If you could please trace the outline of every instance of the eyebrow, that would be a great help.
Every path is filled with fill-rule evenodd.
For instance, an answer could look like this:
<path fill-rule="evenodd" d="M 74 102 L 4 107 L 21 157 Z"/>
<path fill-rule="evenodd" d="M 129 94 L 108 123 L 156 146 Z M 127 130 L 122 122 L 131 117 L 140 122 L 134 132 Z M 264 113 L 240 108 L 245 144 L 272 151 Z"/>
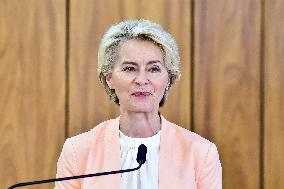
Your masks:
<path fill-rule="evenodd" d="M 128 61 L 124 61 L 122 64 L 122 65 L 127 64 L 129 64 L 137 66 L 138 64 L 135 62 Z M 160 60 L 151 60 L 153 61 L 149 61 L 147 64 L 147 65 L 151 64 L 160 63 L 161 64 Z"/>

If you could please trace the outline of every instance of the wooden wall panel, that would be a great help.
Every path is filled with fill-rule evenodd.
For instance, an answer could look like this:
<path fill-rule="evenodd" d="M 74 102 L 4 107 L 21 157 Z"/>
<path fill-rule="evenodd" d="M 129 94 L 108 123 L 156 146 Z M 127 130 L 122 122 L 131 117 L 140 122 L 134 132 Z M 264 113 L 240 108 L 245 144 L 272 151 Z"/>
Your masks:
<path fill-rule="evenodd" d="M 111 0 L 102 1 L 96 0 L 89 0 L 87 1 L 71 1 L 70 22 L 70 99 L 69 103 L 70 111 L 69 118 L 70 122 L 69 127 L 69 136 L 80 133 L 94 127 L 96 124 L 119 115 L 119 109 L 115 104 L 110 102 L 98 78 L 96 69 L 98 45 L 103 34 L 111 25 L 124 19 L 128 19 L 143 18 L 152 20 L 159 23 L 175 36 L 180 46 L 182 57 L 183 75 L 181 80 L 178 85 L 174 86 L 169 96 L 169 100 L 163 110 L 165 116 L 185 127 L 189 128 L 189 70 L 190 66 L 189 62 L 190 58 L 189 52 L 190 44 L 190 0 L 174 2 L 161 0 L 159 1 L 146 0 L 148 1 L 128 0 L 121 1 Z M 176 111 L 169 111 L 174 109 Z"/>
<path fill-rule="evenodd" d="M 265 76 L 264 74 L 265 88 L 264 95 L 265 93 L 265 118 L 264 116 L 265 123 L 264 150 L 264 173 L 265 171 L 264 179 L 265 189 L 275 188 L 279 188 L 283 187 L 284 183 L 284 125 L 283 127 L 284 119 L 284 44 L 284 0 L 274 0 L 272 1 L 265 1 L 265 39 L 264 54 L 265 58 L 264 64 Z"/>
<path fill-rule="evenodd" d="M 98 45 L 103 34 L 110 25 L 123 19 L 144 18 L 159 23 L 176 38 L 181 54 L 182 78 L 171 90 L 167 103 L 161 110 L 163 115 L 172 121 L 190 130 L 192 120 L 194 131 L 216 143 L 218 147 L 223 168 L 223 188 L 279 188 L 283 185 L 284 135 L 283 119 L 284 101 L 284 68 L 283 61 L 284 37 L 284 13 L 284 0 L 260 1 L 246 0 L 219 1 L 165 0 L 147 0 L 143 1 L 133 0 L 101 0 L 70 1 L 70 7 L 66 7 L 66 0 L 48 1 L 25 0 L 21 1 L 0 1 L 0 136 L 1 140 L 0 149 L 0 188 L 5 188 L 16 182 L 49 178 L 55 176 L 56 163 L 64 140 L 66 128 L 68 137 L 86 131 L 102 121 L 119 115 L 118 107 L 110 102 L 98 78 L 96 69 Z M 264 108 L 264 139 L 260 135 L 262 108 Z M 70 25 L 66 31 L 66 8 L 69 8 Z M 191 62 L 194 66 L 193 92 L 191 90 Z M 191 8 L 194 4 L 194 23 L 191 23 Z M 65 52 L 67 56 L 69 70 L 65 70 Z M 53 184 L 40 186 L 40 188 L 52 188 Z M 264 25 L 264 35 L 261 35 L 261 21 Z M 191 94 L 193 94 L 193 112 L 191 112 Z M 66 118 L 69 125 L 65 125 L 65 111 L 69 112 Z M 66 44 L 65 37 L 70 33 L 70 40 Z M 264 63 L 264 74 L 261 73 L 261 62 Z M 69 100 L 65 107 L 66 92 Z M 191 48 L 192 44 L 195 50 L 193 56 Z M 264 165 L 264 176 L 260 171 Z M 64 86 L 67 76 L 68 86 Z M 265 37 L 262 44 L 260 36 Z M 264 148 L 264 154 L 260 154 L 262 148 Z M 194 34 L 190 29 L 193 24 Z M 65 51 L 68 44 L 70 51 Z M 263 81 L 264 89 L 260 88 Z M 263 183 L 259 178 L 264 178 Z M 261 14 L 261 2 L 263 7 Z M 264 50 L 262 56 L 260 50 Z M 264 162 L 260 162 L 263 156 Z"/>
<path fill-rule="evenodd" d="M 184 1 L 168 1 L 164 3 L 163 15 L 163 20 L 161 23 L 175 38 L 179 48 L 181 59 L 181 70 L 182 74 L 180 79 L 172 88 L 169 93 L 168 99 L 165 105 L 166 106 L 161 109 L 161 113 L 169 120 L 187 129 L 191 129 L 190 121 L 190 116 L 191 112 L 190 105 L 191 98 L 190 93 L 191 86 L 190 85 L 191 81 L 191 77 L 190 73 L 191 69 L 191 35 L 190 31 L 191 27 L 191 5 L 190 0 L 186 0 Z"/>
<path fill-rule="evenodd" d="M 259 81 L 260 59 L 260 18 L 261 12 L 260 1 L 244 0 L 234 0 L 230 1 L 222 0 L 216 1 L 195 1 L 195 37 L 194 41 L 195 55 L 194 70 L 195 74 L 194 83 L 194 127 L 196 132 L 216 143 L 218 147 L 223 169 L 223 188 L 259 188 L 260 160 L 260 125 L 259 121 L 260 117 Z"/>
<path fill-rule="evenodd" d="M 65 1 L 61 0 L 44 1 L 30 0 L 17 1 L 15 0 L 0 1 L 0 84 L 1 88 L 0 97 L 0 152 L 1 156 L 0 161 L 0 188 L 5 188 L 17 182 L 54 177 L 56 168 L 56 161 L 58 157 L 64 137 L 64 124 L 65 74 L 64 65 L 65 41 Z M 47 189 L 48 185 L 39 187 Z"/>
<path fill-rule="evenodd" d="M 113 1 L 107 0 L 105 1 L 95 0 L 77 1 L 72 0 L 70 3 L 70 53 L 69 63 L 70 67 L 69 71 L 70 73 L 70 96 L 69 105 L 70 109 L 69 120 L 69 136 L 86 131 L 102 121 L 109 119 L 117 115 L 118 109 L 115 105 L 110 102 L 98 78 L 97 71 L 97 52 L 99 43 L 104 31 L 110 24 L 119 20 L 119 5 L 118 1 Z"/>

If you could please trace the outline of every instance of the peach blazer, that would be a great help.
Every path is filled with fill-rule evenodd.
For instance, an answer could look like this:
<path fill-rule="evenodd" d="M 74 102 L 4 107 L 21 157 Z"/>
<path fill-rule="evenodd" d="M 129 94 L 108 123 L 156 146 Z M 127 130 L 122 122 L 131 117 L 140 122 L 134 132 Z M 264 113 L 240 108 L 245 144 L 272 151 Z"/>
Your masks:
<path fill-rule="evenodd" d="M 162 124 L 161 125 L 161 135 L 159 163 L 159 189 L 218 189 L 222 188 L 222 170 L 217 149 L 215 145 L 209 141 L 196 134 L 174 124 L 168 121 L 161 115 Z M 67 139 L 64 144 L 62 151 L 57 163 L 57 178 L 85 174 L 117 170 L 121 169 L 120 158 L 119 123 L 119 117 L 104 122 L 89 131 Z M 55 189 L 120 189 L 121 183 L 121 174 L 111 175 L 95 177 L 66 181 L 55 182 Z"/>

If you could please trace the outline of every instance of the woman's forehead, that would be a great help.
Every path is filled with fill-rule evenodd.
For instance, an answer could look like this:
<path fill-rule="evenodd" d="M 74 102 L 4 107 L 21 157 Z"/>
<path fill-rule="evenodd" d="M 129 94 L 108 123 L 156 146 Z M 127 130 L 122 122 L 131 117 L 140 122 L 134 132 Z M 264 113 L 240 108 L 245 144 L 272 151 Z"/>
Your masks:
<path fill-rule="evenodd" d="M 150 41 L 146 40 L 142 40 L 132 39 L 121 44 L 118 49 L 118 59 L 121 61 L 125 61 L 125 59 L 131 59 L 126 61 L 129 61 L 143 59 L 153 59 L 148 61 L 154 61 L 158 60 L 161 62 L 163 62 L 163 53 L 160 47 L 156 44 Z"/>
<path fill-rule="evenodd" d="M 147 66 L 156 64 L 160 64 L 163 65 L 163 63 L 159 60 L 149 60 L 151 61 L 143 62 L 144 63 L 129 61 L 124 61 L 119 64 L 123 66 L 123 65 L 127 65 L 140 66 L 145 64 Z"/>

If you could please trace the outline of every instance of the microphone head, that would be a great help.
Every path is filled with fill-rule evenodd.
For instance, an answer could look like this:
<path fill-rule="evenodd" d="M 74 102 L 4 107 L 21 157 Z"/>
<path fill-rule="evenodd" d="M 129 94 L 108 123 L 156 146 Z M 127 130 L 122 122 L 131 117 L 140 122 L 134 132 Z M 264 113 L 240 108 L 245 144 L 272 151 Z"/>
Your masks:
<path fill-rule="evenodd" d="M 147 148 L 144 144 L 141 144 L 138 148 L 137 159 L 136 159 L 139 164 L 144 164 L 146 160 Z"/>

